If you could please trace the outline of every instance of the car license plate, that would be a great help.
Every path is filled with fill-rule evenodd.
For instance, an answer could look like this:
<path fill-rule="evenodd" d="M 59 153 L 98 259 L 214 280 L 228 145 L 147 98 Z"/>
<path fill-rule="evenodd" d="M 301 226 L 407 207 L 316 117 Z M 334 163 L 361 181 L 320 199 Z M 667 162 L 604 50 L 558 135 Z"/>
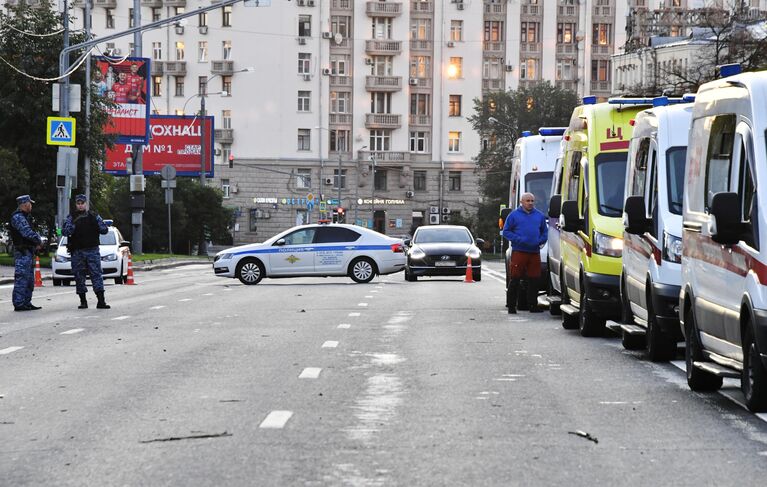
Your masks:
<path fill-rule="evenodd" d="M 440 267 L 452 267 L 456 266 L 456 262 L 454 261 L 437 261 L 436 263 L 435 261 L 435 266 Z"/>

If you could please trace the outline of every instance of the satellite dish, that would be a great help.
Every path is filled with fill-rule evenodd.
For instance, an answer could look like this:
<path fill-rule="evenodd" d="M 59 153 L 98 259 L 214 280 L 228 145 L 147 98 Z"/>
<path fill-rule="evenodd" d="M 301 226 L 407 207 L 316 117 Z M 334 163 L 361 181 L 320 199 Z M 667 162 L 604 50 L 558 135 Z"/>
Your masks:
<path fill-rule="evenodd" d="M 334 37 L 334 40 L 337 45 L 340 45 L 343 41 L 343 37 L 341 33 L 336 33 Z"/>

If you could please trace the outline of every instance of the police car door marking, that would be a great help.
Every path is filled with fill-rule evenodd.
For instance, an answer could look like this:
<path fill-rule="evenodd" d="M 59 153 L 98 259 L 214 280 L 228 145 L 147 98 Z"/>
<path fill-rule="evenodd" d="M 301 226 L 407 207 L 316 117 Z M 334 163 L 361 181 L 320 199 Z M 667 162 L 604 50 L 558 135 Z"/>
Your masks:
<path fill-rule="evenodd" d="M 291 254 L 291 255 L 286 258 L 285 260 L 291 264 L 293 264 L 301 259 L 299 259 L 299 258 Z"/>

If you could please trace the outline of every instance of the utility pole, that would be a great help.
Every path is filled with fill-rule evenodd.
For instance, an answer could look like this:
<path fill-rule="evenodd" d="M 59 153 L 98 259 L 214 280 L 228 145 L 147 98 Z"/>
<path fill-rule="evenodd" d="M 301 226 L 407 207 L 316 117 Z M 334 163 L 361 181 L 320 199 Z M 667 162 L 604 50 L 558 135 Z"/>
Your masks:
<path fill-rule="evenodd" d="M 63 82 L 60 84 L 59 103 L 59 111 L 61 117 L 69 117 L 69 76 L 65 76 L 69 70 L 69 58 L 68 54 L 60 59 L 60 76 L 64 76 Z M 67 164 L 67 172 L 65 172 L 65 185 L 57 187 L 57 219 L 56 223 L 57 231 L 61 229 L 69 209 L 69 186 L 70 177 Z M 69 33 L 68 0 L 63 0 L 63 10 L 61 14 L 63 33 L 63 46 L 65 52 L 69 46 Z M 58 147 L 59 157 L 63 156 L 66 151 L 64 147 Z"/>
<path fill-rule="evenodd" d="M 143 210 L 145 206 L 144 194 L 143 155 L 143 144 L 132 144 L 133 160 L 133 169 L 131 179 L 131 206 L 132 214 L 131 218 L 132 228 L 132 247 L 135 254 L 143 254 L 143 227 L 142 223 L 143 217 Z M 135 28 L 141 26 L 141 0 L 133 0 L 133 24 Z M 134 56 L 141 57 L 142 53 L 142 31 L 138 30 L 134 32 Z M 149 80 L 151 73 L 146 72 L 147 80 Z M 147 91 L 149 88 L 149 83 L 147 83 Z M 134 185 L 135 180 L 138 184 Z"/>
<path fill-rule="evenodd" d="M 341 179 L 342 173 L 342 159 L 341 152 L 339 152 L 338 157 L 338 207 L 342 207 L 343 206 L 341 202 L 342 194 L 341 181 L 343 180 Z"/>
<path fill-rule="evenodd" d="M 85 90 L 86 94 L 84 123 L 85 127 L 85 136 L 88 137 L 90 133 L 91 90 L 91 63 L 92 59 L 89 53 L 86 58 L 85 69 Z M 91 161 L 87 152 L 84 156 L 84 190 L 86 196 L 90 202 L 91 165 Z M 91 18 L 92 0 L 85 0 L 85 17 L 84 22 L 86 37 L 88 41 L 91 37 Z"/>

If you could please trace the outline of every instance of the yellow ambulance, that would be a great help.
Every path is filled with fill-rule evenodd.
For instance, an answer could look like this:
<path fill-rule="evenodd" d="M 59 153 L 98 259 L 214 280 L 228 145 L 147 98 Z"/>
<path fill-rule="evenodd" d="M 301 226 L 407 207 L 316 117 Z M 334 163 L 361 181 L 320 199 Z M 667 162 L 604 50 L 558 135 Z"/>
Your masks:
<path fill-rule="evenodd" d="M 621 314 L 620 281 L 624 229 L 622 220 L 627 153 L 633 129 L 631 122 L 639 111 L 652 106 L 652 98 L 614 98 L 598 104 L 595 97 L 585 97 L 582 104 L 574 109 L 563 145 L 563 174 L 561 180 L 561 209 L 559 217 L 561 256 L 560 279 L 562 290 L 562 326 L 567 329 L 578 328 L 582 336 L 602 336 L 607 319 L 619 319 Z"/>

